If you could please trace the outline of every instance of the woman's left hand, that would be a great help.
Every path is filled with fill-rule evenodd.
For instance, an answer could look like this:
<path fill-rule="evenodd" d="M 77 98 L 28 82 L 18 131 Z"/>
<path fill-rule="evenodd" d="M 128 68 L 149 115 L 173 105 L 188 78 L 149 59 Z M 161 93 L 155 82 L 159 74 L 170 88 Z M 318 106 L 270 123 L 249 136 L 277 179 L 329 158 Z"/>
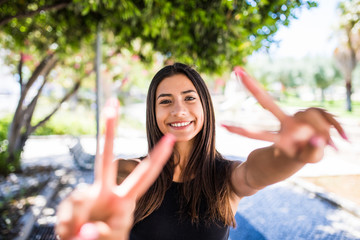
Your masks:
<path fill-rule="evenodd" d="M 270 132 L 253 132 L 240 127 L 225 125 L 221 125 L 231 132 L 245 136 L 250 138 L 274 142 L 275 146 L 289 157 L 305 163 L 315 163 L 321 160 L 323 156 L 325 146 L 329 145 L 336 148 L 331 138 L 330 133 L 331 126 L 335 128 L 342 138 L 347 139 L 344 131 L 339 122 L 335 119 L 333 115 L 320 108 L 309 108 L 303 111 L 298 112 L 292 116 L 285 114 L 268 93 L 252 78 L 241 68 L 235 68 L 235 73 L 241 80 L 245 86 L 265 109 L 269 110 L 280 122 L 280 129 L 278 133 Z"/>

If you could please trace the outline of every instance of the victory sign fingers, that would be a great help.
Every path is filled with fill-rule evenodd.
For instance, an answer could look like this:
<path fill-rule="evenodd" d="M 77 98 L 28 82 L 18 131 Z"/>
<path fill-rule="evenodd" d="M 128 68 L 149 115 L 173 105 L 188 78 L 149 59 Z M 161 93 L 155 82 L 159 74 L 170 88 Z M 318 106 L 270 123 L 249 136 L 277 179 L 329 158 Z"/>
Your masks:
<path fill-rule="evenodd" d="M 332 115 L 323 110 L 314 108 L 310 108 L 304 111 L 299 112 L 293 116 L 288 115 L 279 107 L 268 93 L 263 89 L 259 83 L 248 74 L 240 67 L 236 67 L 234 70 L 236 76 L 257 100 L 261 106 L 271 112 L 281 123 L 281 127 L 278 133 L 261 131 L 263 132 L 258 132 L 250 131 L 240 127 L 226 125 L 222 125 L 229 131 L 238 134 L 251 138 L 273 142 L 289 156 L 294 156 L 300 152 L 308 143 L 311 148 L 323 148 L 319 142 L 323 141 L 329 145 L 335 147 L 330 136 L 330 128 L 334 127 L 344 139 L 347 139 L 345 133 L 340 124 L 336 121 Z"/>

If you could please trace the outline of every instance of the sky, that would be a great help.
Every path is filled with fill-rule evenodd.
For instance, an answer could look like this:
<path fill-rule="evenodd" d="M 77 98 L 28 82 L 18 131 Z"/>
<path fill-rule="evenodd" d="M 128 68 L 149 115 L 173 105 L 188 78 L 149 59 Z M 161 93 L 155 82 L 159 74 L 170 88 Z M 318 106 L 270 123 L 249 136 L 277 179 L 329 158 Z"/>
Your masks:
<path fill-rule="evenodd" d="M 305 56 L 331 56 L 334 49 L 337 43 L 335 38 L 331 38 L 333 29 L 338 19 L 338 16 L 336 10 L 339 0 L 318 0 L 318 7 L 310 9 L 303 8 L 298 15 L 298 19 L 293 19 L 288 27 L 281 27 L 275 35 L 275 40 L 281 41 L 279 47 L 273 45 L 270 50 L 272 57 L 280 57 L 278 58 L 286 57 L 301 58 Z"/>

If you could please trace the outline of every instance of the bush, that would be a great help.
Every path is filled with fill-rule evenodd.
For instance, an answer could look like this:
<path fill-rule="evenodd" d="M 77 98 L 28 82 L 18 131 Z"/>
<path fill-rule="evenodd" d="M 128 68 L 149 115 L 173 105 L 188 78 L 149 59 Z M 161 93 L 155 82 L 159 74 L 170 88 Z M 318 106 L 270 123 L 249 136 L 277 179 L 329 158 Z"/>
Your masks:
<path fill-rule="evenodd" d="M 12 120 L 12 116 L 10 115 L 7 116 L 0 119 L 0 141 L 2 141 L 7 138 L 8 129 Z"/>
<path fill-rule="evenodd" d="M 12 118 L 10 115 L 0 119 L 0 175 L 5 175 L 5 176 L 10 173 L 16 171 L 14 170 L 19 169 L 20 163 L 20 152 L 15 154 L 15 161 L 11 163 L 8 163 L 8 160 L 9 154 L 7 150 L 8 148 L 8 141 L 7 137 L 8 131 Z"/>

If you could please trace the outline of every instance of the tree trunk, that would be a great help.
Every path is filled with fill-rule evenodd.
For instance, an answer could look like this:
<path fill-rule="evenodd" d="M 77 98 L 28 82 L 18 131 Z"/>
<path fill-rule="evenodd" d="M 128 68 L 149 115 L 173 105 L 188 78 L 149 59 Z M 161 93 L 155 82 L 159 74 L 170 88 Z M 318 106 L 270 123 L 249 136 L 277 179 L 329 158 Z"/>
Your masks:
<path fill-rule="evenodd" d="M 28 126 L 31 121 L 33 112 L 35 108 L 36 102 L 27 106 L 23 103 L 26 97 L 29 90 L 38 78 L 40 76 L 49 73 L 51 69 L 55 66 L 56 60 L 53 54 L 47 54 L 43 59 L 37 67 L 36 67 L 28 81 L 21 86 L 21 91 L 19 100 L 13 118 L 12 122 L 8 131 L 8 152 L 9 156 L 7 162 L 8 164 L 12 164 L 18 168 L 21 166 L 17 163 L 19 160 L 20 152 L 21 152 L 27 139 L 27 136 L 23 134 L 26 133 L 26 126 Z M 20 67 L 18 71 L 21 71 Z M 35 95 L 38 96 L 39 94 Z"/>
<path fill-rule="evenodd" d="M 325 89 L 321 88 L 321 102 L 324 106 L 325 102 Z"/>
<path fill-rule="evenodd" d="M 346 81 L 346 107 L 347 111 L 352 112 L 352 103 L 351 99 L 352 89 L 351 79 Z"/>
<path fill-rule="evenodd" d="M 21 88 L 21 93 L 17 107 L 13 117 L 13 120 L 10 126 L 8 134 L 8 157 L 6 163 L 7 165 L 5 170 L 0 168 L 0 173 L 7 174 L 6 169 L 12 169 L 11 171 L 21 171 L 20 154 L 22 151 L 28 138 L 36 129 L 44 124 L 60 107 L 67 100 L 77 91 L 81 83 L 81 79 L 77 81 L 74 86 L 61 100 L 51 113 L 34 126 L 31 125 L 31 121 L 39 98 L 43 88 L 47 82 L 47 77 L 51 70 L 55 67 L 57 60 L 53 54 L 46 55 L 41 63 L 36 68 L 27 82 Z M 39 76 L 43 76 L 43 81 L 34 98 L 26 105 L 24 101 L 28 92 L 28 91 Z M 20 66 L 18 71 L 21 71 Z"/>

